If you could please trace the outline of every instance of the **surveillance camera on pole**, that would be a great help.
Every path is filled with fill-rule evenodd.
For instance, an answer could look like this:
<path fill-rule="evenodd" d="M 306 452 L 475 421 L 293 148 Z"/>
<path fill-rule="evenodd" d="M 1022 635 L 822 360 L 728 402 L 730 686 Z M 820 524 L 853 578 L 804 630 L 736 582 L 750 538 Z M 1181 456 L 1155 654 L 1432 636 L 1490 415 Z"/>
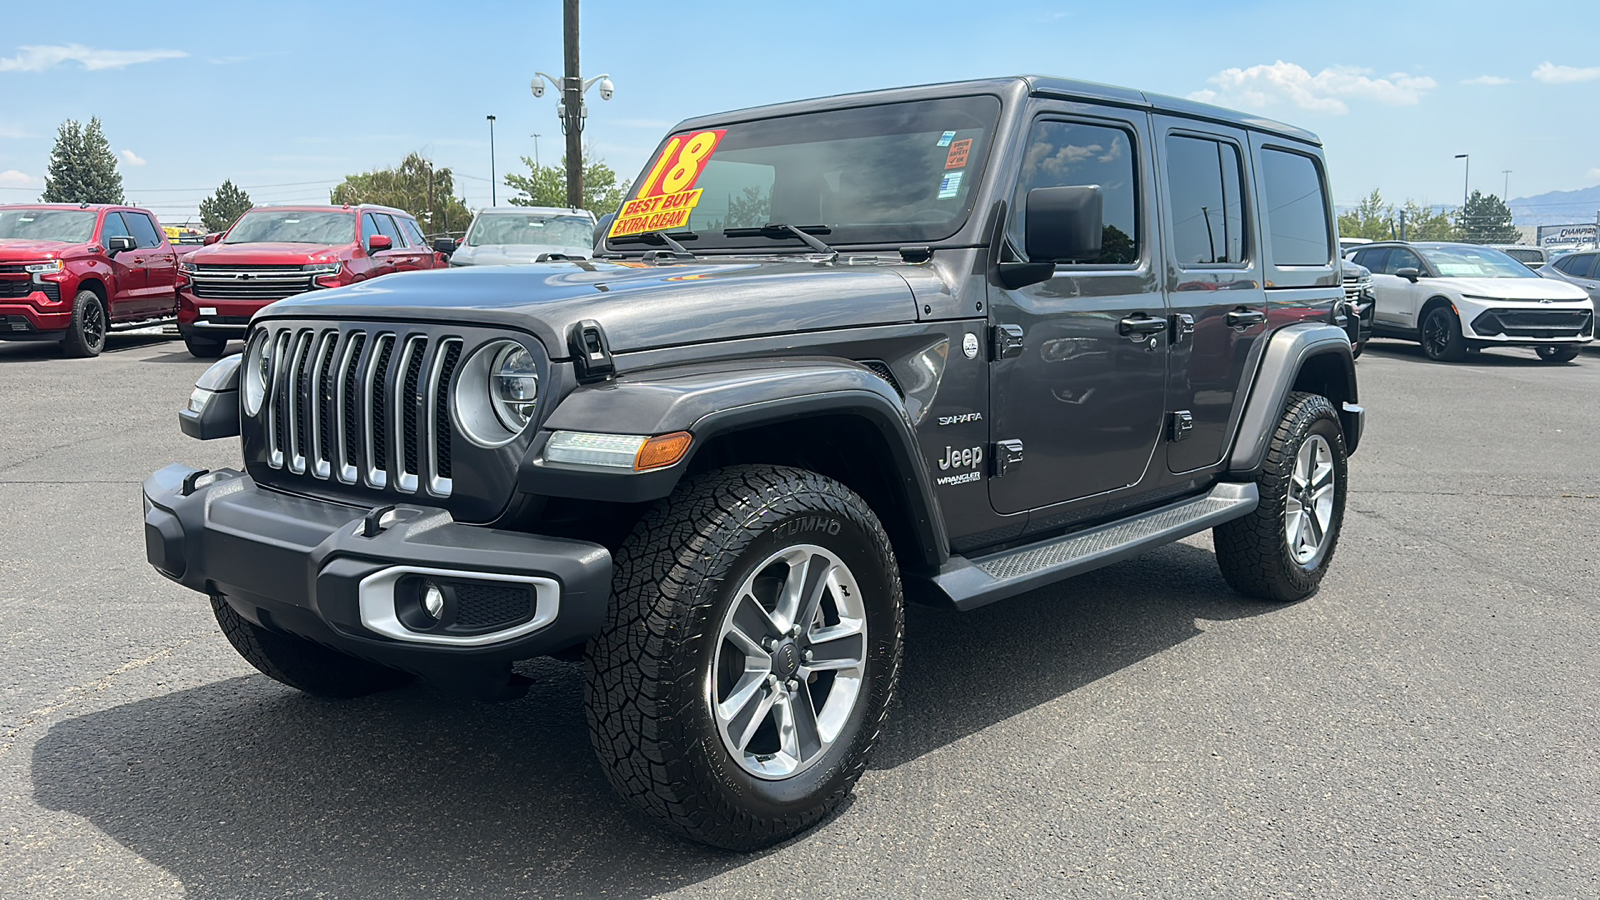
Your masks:
<path fill-rule="evenodd" d="M 583 97 L 592 88 L 598 86 L 600 98 L 605 102 L 614 98 L 615 86 L 607 73 L 585 80 L 579 75 L 578 46 L 578 0 L 563 0 L 565 76 L 560 78 L 538 71 L 529 85 L 535 99 L 544 97 L 546 83 L 557 91 L 561 101 L 558 114 L 566 139 L 566 158 L 568 205 L 575 207 L 582 206 L 582 165 L 581 134 L 587 114 Z"/>

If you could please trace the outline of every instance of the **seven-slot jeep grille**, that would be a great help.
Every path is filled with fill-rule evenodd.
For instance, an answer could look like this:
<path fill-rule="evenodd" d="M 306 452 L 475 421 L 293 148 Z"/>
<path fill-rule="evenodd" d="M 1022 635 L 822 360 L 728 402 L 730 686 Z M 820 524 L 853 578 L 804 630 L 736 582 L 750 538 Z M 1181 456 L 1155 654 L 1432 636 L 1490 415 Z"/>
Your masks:
<path fill-rule="evenodd" d="M 267 465 L 286 473 L 354 485 L 449 497 L 452 489 L 450 444 L 453 420 L 449 402 L 451 383 L 463 348 L 461 338 L 437 338 L 406 332 L 325 327 L 286 327 L 268 332 L 273 362 L 261 415 Z"/>

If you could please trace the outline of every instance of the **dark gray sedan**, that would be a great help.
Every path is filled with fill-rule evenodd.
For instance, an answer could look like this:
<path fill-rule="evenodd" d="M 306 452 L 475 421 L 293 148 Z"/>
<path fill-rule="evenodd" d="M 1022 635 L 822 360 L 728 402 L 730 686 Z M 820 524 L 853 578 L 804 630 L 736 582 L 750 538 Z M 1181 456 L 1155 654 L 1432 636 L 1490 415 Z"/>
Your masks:
<path fill-rule="evenodd" d="M 1587 250 L 1568 254 L 1555 259 L 1540 270 L 1540 274 L 1546 277 L 1567 281 L 1584 289 L 1600 309 L 1600 250 Z"/>

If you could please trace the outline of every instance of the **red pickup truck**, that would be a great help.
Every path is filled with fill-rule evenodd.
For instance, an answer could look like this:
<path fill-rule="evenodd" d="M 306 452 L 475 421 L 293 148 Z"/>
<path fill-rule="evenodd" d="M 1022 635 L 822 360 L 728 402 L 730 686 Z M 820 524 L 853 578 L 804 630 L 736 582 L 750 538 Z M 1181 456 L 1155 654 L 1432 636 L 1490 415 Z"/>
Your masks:
<path fill-rule="evenodd" d="M 177 254 L 149 211 L 121 205 L 20 204 L 0 206 L 0 339 L 60 341 L 68 357 L 93 357 L 102 351 L 109 331 L 171 321 L 177 311 L 176 284 Z"/>
<path fill-rule="evenodd" d="M 222 357 L 229 339 L 244 337 L 251 316 L 271 302 L 311 290 L 343 286 L 398 271 L 446 267 L 448 258 L 427 244 L 414 217 L 401 210 L 374 205 L 257 207 L 242 215 L 224 235 L 206 235 L 207 246 L 183 254 L 178 277 L 178 327 L 191 354 L 201 358 Z"/>

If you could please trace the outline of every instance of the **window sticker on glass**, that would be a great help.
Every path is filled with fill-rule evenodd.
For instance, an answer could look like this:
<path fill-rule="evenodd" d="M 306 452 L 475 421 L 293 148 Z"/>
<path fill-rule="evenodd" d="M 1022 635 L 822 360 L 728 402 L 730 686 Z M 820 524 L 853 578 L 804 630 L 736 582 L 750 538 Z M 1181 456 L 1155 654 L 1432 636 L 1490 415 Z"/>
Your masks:
<path fill-rule="evenodd" d="M 1481 266 L 1471 263 L 1438 263 L 1437 267 L 1443 277 L 1481 277 L 1486 274 Z"/>
<path fill-rule="evenodd" d="M 694 188 L 726 130 L 714 130 L 672 137 L 649 172 L 634 199 L 625 204 L 609 231 L 610 237 L 681 228 L 688 222 L 690 213 L 699 202 L 703 191 Z"/>
<path fill-rule="evenodd" d="M 937 196 L 938 199 L 947 199 L 954 198 L 958 195 L 963 175 L 962 170 L 943 174 Z"/>
<path fill-rule="evenodd" d="M 960 169 L 965 167 L 973 143 L 972 139 L 962 139 L 951 144 L 945 166 L 945 170 Z"/>
<path fill-rule="evenodd" d="M 935 146 L 942 148 L 950 146 L 957 132 L 953 131 L 944 131 Z"/>

